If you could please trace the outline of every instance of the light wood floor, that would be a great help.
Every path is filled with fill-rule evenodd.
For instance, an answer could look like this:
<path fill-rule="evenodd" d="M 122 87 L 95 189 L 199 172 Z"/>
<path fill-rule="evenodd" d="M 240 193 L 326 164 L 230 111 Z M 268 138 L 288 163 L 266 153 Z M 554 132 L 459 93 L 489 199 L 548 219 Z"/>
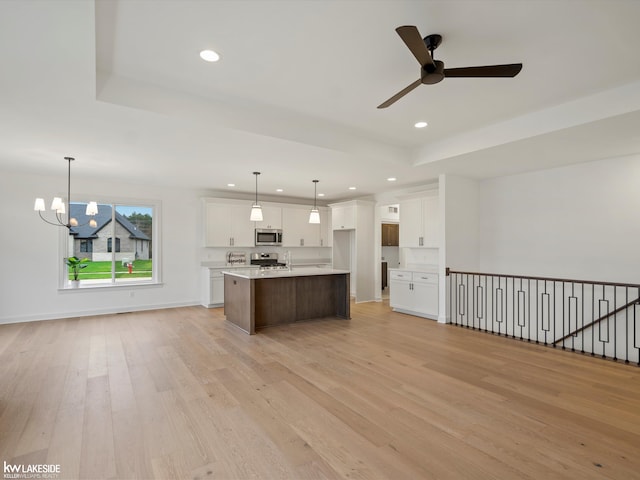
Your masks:
<path fill-rule="evenodd" d="M 640 479 L 640 368 L 564 352 L 390 312 L 386 303 L 352 305 L 352 321 L 330 320 L 269 329 L 250 337 L 225 322 L 222 310 L 197 307 L 0 326 L 0 460 L 13 464 L 60 464 L 62 478 L 302 479 L 306 478 L 393 479 L 555 479 Z"/>

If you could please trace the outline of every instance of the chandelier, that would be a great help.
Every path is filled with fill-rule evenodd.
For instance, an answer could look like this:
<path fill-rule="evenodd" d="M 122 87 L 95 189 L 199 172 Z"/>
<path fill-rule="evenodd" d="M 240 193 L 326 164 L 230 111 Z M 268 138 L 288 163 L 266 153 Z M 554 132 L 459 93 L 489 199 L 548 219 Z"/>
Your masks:
<path fill-rule="evenodd" d="M 96 219 L 92 218 L 86 223 L 80 226 L 76 218 L 71 217 L 71 199 L 70 194 L 71 172 L 71 162 L 75 160 L 73 157 L 63 157 L 68 163 L 67 201 L 69 205 L 69 209 L 68 213 L 64 201 L 59 197 L 54 197 L 51 206 L 51 210 L 55 211 L 55 221 L 50 221 L 45 218 L 42 213 L 45 209 L 45 203 L 43 198 L 36 198 L 34 208 L 38 213 L 41 219 L 47 223 L 56 226 L 63 226 L 69 229 L 73 227 L 88 225 L 92 227 L 97 227 Z M 92 217 L 99 213 L 96 201 L 92 201 L 87 204 L 85 215 Z M 67 220 L 64 220 L 65 213 Z"/>

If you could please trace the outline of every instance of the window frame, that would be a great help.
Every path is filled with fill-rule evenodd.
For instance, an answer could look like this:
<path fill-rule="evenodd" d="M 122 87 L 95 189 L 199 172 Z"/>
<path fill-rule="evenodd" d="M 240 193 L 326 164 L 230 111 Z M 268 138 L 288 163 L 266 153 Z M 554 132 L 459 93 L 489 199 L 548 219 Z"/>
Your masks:
<path fill-rule="evenodd" d="M 143 199 L 137 198 L 96 196 L 95 194 L 88 194 L 82 195 L 78 194 L 72 199 L 72 203 L 89 203 L 88 197 L 100 204 L 106 204 L 112 207 L 113 216 L 115 217 L 115 209 L 120 206 L 133 207 L 137 206 L 151 208 L 153 221 L 152 232 L 153 249 L 152 276 L 145 280 L 137 279 L 129 281 L 115 278 L 115 256 L 116 252 L 109 252 L 112 256 L 112 278 L 103 282 L 86 284 L 81 283 L 79 288 L 73 288 L 68 278 L 68 268 L 64 261 L 70 254 L 70 241 L 72 237 L 67 228 L 60 228 L 58 262 L 59 266 L 58 285 L 58 291 L 74 291 L 121 288 L 142 288 L 162 284 L 162 234 L 161 222 L 162 214 L 161 201 L 154 199 Z M 110 238 L 117 238 L 113 230 Z M 69 205 L 66 198 L 64 204 Z"/>

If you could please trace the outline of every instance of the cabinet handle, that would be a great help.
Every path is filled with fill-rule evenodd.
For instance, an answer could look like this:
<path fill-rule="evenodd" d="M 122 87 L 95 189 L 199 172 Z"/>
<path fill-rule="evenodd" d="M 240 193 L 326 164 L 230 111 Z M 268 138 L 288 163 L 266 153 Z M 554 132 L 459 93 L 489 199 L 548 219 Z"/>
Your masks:
<path fill-rule="evenodd" d="M 300 246 L 304 246 L 304 240 L 302 237 L 300 240 Z"/>
<path fill-rule="evenodd" d="M 320 246 L 323 246 L 323 239 L 320 239 Z"/>
<path fill-rule="evenodd" d="M 423 246 L 424 244 L 424 239 L 421 235 L 421 237 L 419 237 L 419 246 Z"/>

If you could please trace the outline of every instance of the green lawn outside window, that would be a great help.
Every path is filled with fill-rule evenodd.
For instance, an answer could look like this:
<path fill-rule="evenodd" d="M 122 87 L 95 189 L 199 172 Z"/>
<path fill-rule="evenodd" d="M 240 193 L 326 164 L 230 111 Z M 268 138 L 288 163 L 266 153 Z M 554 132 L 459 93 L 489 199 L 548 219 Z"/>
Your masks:
<path fill-rule="evenodd" d="M 129 273 L 128 267 L 120 262 L 115 262 L 115 276 L 117 279 L 138 278 L 152 278 L 152 260 L 136 260 L 133 262 L 132 273 Z M 86 264 L 88 266 L 79 272 L 79 280 L 94 279 L 111 279 L 111 272 L 112 262 L 108 261 L 93 261 Z M 69 273 L 69 280 L 73 279 L 72 273 Z"/>

